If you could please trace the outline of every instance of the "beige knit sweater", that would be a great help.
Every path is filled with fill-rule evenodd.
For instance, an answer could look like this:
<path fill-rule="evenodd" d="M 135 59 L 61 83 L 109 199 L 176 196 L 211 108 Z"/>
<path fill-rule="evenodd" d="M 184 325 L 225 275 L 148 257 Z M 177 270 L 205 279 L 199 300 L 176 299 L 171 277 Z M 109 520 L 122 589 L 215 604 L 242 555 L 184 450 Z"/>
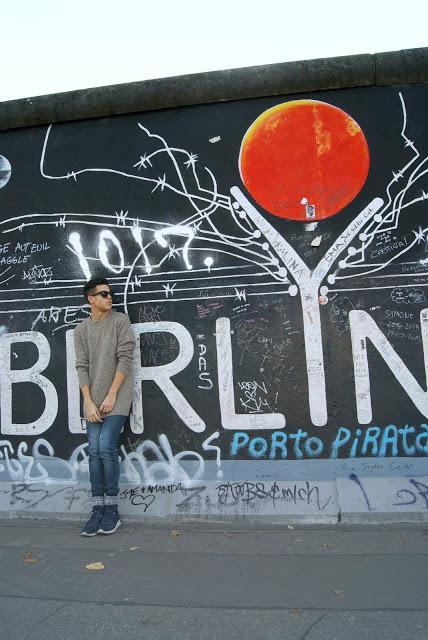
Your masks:
<path fill-rule="evenodd" d="M 133 394 L 133 383 L 132 364 L 135 345 L 135 337 L 128 316 L 119 312 L 111 311 L 107 317 L 99 321 L 95 321 L 90 318 L 86 319 L 74 329 L 75 352 L 76 360 L 75 365 L 77 370 L 80 386 L 89 385 L 92 400 L 99 407 L 108 393 L 117 371 L 123 372 L 126 377 L 117 395 L 116 402 L 112 410 L 108 415 L 129 415 Z"/>

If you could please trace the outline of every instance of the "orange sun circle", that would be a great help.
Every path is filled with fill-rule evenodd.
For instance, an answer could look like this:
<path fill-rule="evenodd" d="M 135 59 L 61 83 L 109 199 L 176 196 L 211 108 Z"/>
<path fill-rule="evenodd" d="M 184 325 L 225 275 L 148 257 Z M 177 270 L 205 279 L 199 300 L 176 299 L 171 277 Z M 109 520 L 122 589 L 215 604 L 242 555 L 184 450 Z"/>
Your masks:
<path fill-rule="evenodd" d="M 348 114 L 335 106 L 317 100 L 294 100 L 273 107 L 261 114 L 248 129 L 242 141 L 239 160 L 241 178 L 247 189 L 259 205 L 278 217 L 300 221 L 321 220 L 336 214 L 352 201 L 362 188 L 367 177 L 370 161 L 367 141 L 358 123 Z"/>

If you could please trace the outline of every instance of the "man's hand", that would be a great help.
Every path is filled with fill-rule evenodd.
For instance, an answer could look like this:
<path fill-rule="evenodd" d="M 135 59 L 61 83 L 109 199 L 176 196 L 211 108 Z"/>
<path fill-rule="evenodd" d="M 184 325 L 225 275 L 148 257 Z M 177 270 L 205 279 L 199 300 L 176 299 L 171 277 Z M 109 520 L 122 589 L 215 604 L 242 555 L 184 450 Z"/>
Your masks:
<path fill-rule="evenodd" d="M 117 395 L 116 393 L 110 391 L 105 398 L 100 406 L 100 413 L 102 414 L 106 414 L 110 412 L 113 408 L 115 404 Z"/>
<path fill-rule="evenodd" d="M 90 422 L 101 422 L 103 418 L 102 417 L 95 403 L 91 400 L 85 400 L 83 406 L 85 419 Z"/>

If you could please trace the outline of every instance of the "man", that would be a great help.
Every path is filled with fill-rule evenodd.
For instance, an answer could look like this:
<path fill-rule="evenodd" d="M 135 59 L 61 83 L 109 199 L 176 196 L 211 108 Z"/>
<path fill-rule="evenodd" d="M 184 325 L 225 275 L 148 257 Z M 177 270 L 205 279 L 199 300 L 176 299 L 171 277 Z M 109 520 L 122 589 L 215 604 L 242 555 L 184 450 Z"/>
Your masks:
<path fill-rule="evenodd" d="M 112 310 L 113 302 L 113 295 L 107 280 L 102 278 L 93 278 L 84 285 L 83 294 L 91 309 L 91 315 L 75 328 L 74 335 L 77 374 L 84 402 L 83 406 L 87 429 L 90 479 L 92 499 L 92 511 L 89 519 L 80 532 L 82 536 L 90 536 L 114 533 L 121 524 L 117 503 L 119 475 L 118 441 L 122 429 L 129 414 L 133 395 L 132 361 L 135 344 L 135 338 L 128 316 Z"/>

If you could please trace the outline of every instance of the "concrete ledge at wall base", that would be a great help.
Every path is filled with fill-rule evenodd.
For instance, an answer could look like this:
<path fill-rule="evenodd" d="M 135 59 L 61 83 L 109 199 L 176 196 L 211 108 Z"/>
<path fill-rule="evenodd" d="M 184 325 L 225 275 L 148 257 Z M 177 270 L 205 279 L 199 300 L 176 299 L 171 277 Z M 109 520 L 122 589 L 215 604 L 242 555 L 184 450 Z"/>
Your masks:
<path fill-rule="evenodd" d="M 381 522 L 417 522 L 428 521 L 428 476 L 402 477 L 358 477 L 354 473 L 347 477 L 340 477 L 336 479 L 338 502 L 340 509 L 340 518 L 342 523 Z"/>
<path fill-rule="evenodd" d="M 145 486 L 132 484 L 122 485 L 119 497 L 120 513 L 130 522 L 203 520 L 216 521 L 237 520 L 275 524 L 299 523 L 304 524 L 428 522 L 428 476 L 402 477 L 359 477 L 352 475 L 334 480 L 303 480 L 262 483 L 255 481 L 202 481 L 187 487 L 180 482 Z M 5 482 L 0 484 L 0 518 L 26 517 L 31 518 L 83 519 L 90 509 L 89 483 L 59 484 Z"/>
<path fill-rule="evenodd" d="M 0 130 L 76 120 L 234 100 L 356 87 L 364 87 L 376 85 L 391 85 L 428 82 L 428 47 L 373 54 L 366 54 L 290 62 L 194 74 L 85 89 L 10 101 L 0 103 Z"/>

